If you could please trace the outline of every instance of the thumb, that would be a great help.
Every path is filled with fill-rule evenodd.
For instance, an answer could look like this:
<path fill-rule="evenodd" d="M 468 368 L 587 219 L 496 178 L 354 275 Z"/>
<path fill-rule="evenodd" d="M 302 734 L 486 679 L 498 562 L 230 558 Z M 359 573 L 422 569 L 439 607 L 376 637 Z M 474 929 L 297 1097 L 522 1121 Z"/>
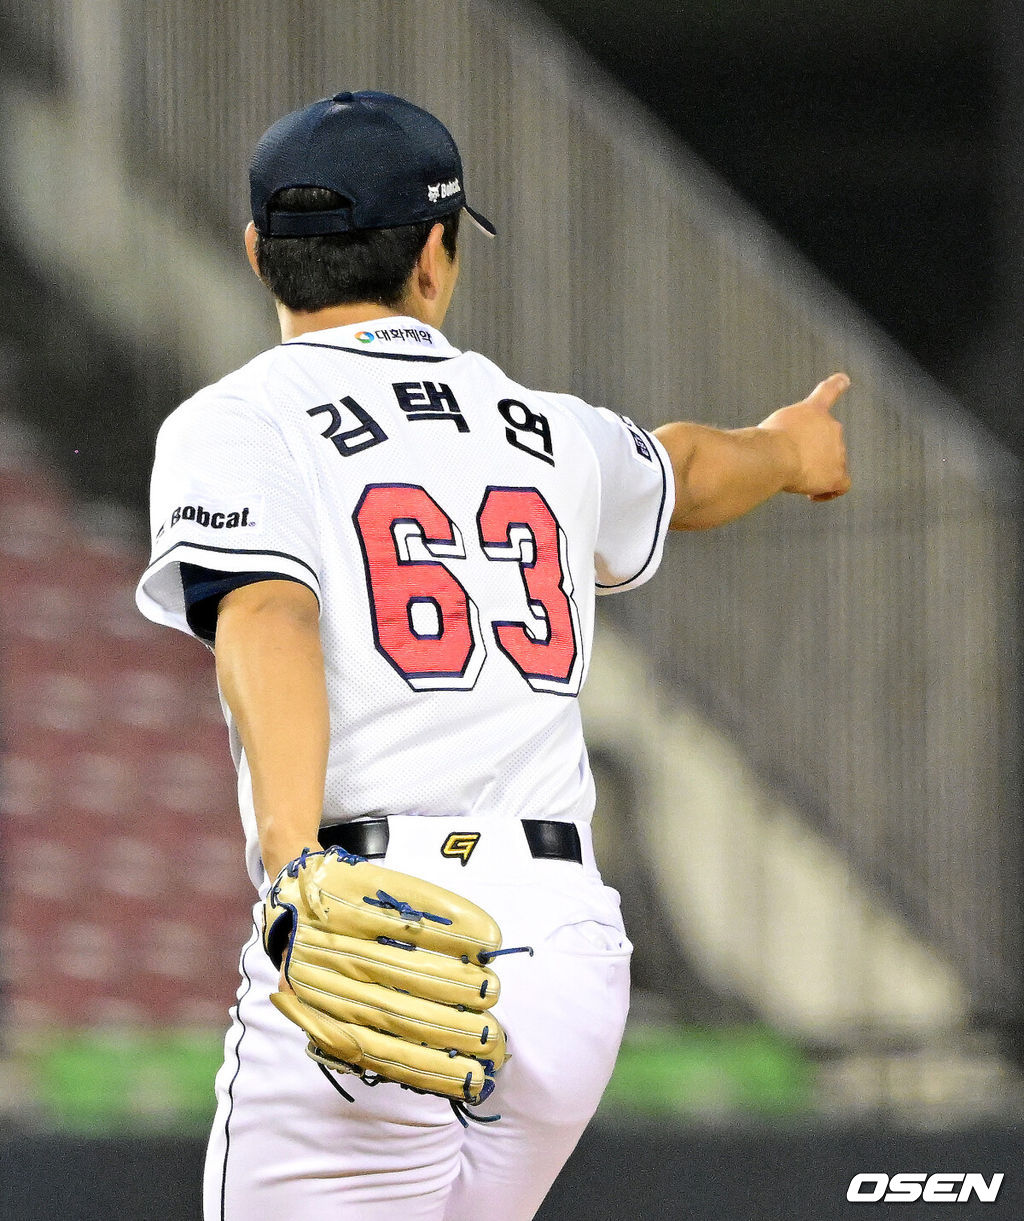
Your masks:
<path fill-rule="evenodd" d="M 832 375 L 817 385 L 806 401 L 826 412 L 831 411 L 839 397 L 850 387 L 850 378 L 844 373 L 839 372 Z"/>

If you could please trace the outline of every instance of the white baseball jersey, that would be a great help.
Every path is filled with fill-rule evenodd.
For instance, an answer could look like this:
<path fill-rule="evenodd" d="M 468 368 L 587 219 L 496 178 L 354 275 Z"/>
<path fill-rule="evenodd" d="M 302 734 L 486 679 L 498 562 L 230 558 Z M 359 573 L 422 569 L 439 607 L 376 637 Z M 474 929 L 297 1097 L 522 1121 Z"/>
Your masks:
<path fill-rule="evenodd" d="M 306 334 L 270 350 L 181 405 L 164 423 L 158 438 L 152 485 L 152 559 L 138 587 L 138 606 L 150 619 L 188 631 L 180 563 L 226 572 L 266 572 L 303 582 L 319 599 L 331 725 L 323 823 L 383 815 L 590 820 L 594 794 L 576 700 L 589 665 L 595 594 L 627 590 L 648 580 L 659 564 L 675 494 L 669 461 L 659 442 L 629 420 L 566 395 L 527 390 L 478 353 L 456 351 L 439 332 L 411 318 L 391 319 Z M 263 882 L 248 766 L 229 711 L 225 705 L 252 881 Z"/>

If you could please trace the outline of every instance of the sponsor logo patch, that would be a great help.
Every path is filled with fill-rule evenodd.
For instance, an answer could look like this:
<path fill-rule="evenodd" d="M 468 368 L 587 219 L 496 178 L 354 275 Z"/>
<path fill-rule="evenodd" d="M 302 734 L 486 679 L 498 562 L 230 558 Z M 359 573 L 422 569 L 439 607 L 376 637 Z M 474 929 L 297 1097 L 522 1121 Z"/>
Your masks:
<path fill-rule="evenodd" d="M 654 463 L 654 457 L 646 437 L 643 432 L 628 416 L 621 416 L 622 424 L 626 424 L 626 430 L 632 438 L 633 446 L 636 450 L 636 454 L 643 462 Z"/>
<path fill-rule="evenodd" d="M 467 865 L 470 857 L 481 837 L 479 833 L 472 832 L 468 833 L 457 833 L 453 832 L 447 837 L 440 850 L 442 856 L 460 859 L 463 866 Z"/>
<path fill-rule="evenodd" d="M 654 463 L 654 457 L 649 442 L 640 429 L 627 417 L 622 416 L 622 419 L 632 439 L 638 458 L 650 464 Z"/>
<path fill-rule="evenodd" d="M 167 521 L 162 525 L 157 533 L 156 538 L 160 538 L 166 529 L 173 528 L 181 522 L 191 522 L 201 527 L 216 530 L 231 529 L 256 526 L 250 506 L 232 510 L 210 510 L 200 504 L 179 506 L 175 508 Z"/>
<path fill-rule="evenodd" d="M 428 199 L 430 203 L 435 203 L 458 194 L 461 190 L 461 185 L 460 181 L 457 177 L 446 182 L 429 185 L 427 188 Z"/>
<path fill-rule="evenodd" d="M 433 337 L 429 331 L 419 328 L 381 328 L 371 331 L 364 330 L 354 333 L 354 338 L 365 346 L 379 340 L 384 342 L 393 341 L 433 345 Z"/>

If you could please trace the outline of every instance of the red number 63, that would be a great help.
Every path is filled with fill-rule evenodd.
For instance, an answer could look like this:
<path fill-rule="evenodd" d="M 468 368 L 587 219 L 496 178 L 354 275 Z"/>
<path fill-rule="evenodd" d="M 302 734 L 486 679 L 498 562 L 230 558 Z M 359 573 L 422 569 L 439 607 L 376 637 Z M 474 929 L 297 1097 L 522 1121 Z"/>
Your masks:
<path fill-rule="evenodd" d="M 375 484 L 366 487 L 352 516 L 363 553 L 376 649 L 414 690 L 473 688 L 487 655 L 478 606 L 447 564 L 466 558 L 465 540 L 456 524 L 422 487 L 406 484 Z M 534 691 L 577 695 L 582 679 L 579 616 L 568 571 L 565 538 L 546 500 L 536 488 L 488 487 L 476 518 L 479 545 L 488 561 L 518 564 L 524 588 L 527 618 L 495 620 L 491 625 L 494 640 Z"/>

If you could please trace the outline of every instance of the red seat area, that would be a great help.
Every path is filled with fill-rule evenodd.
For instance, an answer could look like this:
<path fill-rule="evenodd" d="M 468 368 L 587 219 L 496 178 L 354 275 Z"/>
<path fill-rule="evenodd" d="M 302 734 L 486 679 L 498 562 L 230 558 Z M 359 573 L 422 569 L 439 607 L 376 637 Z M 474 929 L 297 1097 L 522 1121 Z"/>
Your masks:
<path fill-rule="evenodd" d="M 254 893 L 245 873 L 234 777 L 209 651 L 185 636 L 147 623 L 134 606 L 134 586 L 146 562 L 144 551 L 91 537 L 77 525 L 73 505 L 52 473 L 34 470 L 0 470 L 0 831 L 3 847 L 2 959 L 10 1021 L 23 1028 L 137 1024 L 223 1025 L 236 988 L 238 951 L 247 932 Z"/>

